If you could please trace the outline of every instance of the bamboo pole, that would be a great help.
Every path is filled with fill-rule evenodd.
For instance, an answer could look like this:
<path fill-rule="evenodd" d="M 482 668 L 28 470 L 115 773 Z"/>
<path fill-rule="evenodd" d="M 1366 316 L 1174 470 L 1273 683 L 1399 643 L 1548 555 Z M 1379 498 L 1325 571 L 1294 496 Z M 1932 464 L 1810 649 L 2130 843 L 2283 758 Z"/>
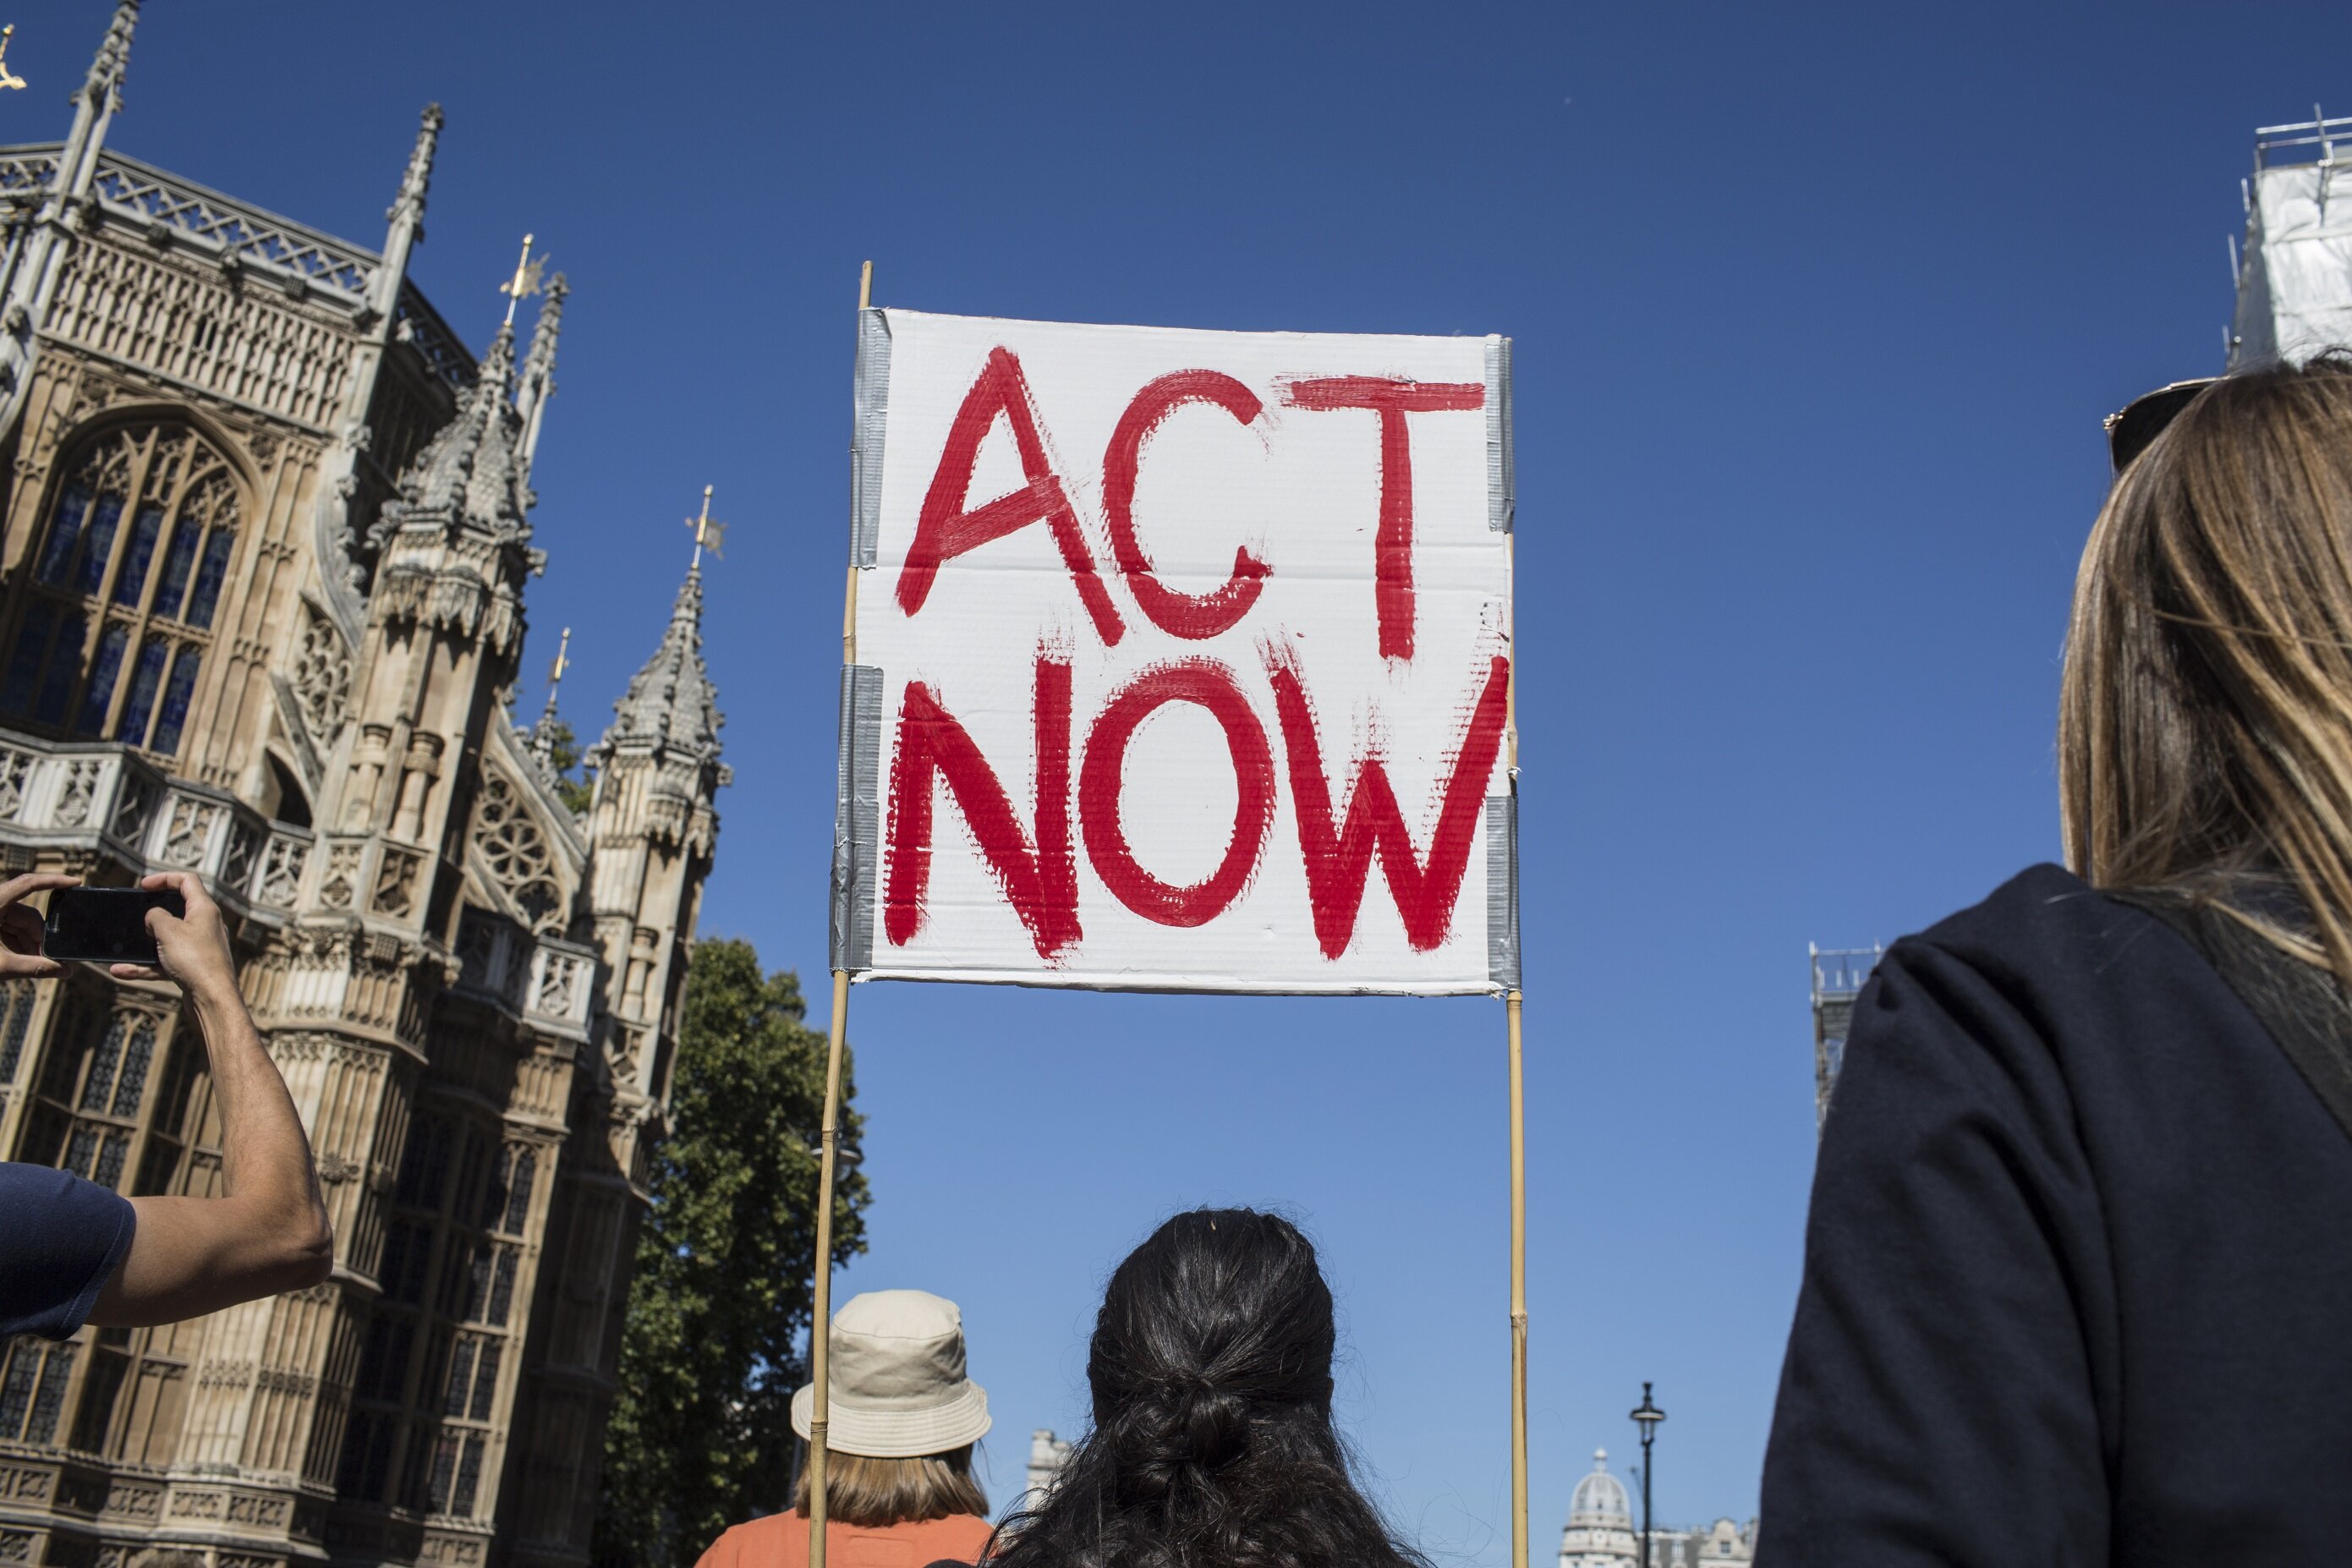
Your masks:
<path fill-rule="evenodd" d="M 1512 1568 L 1528 1568 L 1529 1542 L 1528 1423 L 1528 1314 L 1526 1296 L 1526 1203 L 1522 1026 L 1522 993 L 1516 987 L 1506 995 L 1508 1072 L 1509 1138 L 1511 1396 Z M 1507 689 L 1507 766 L 1512 792 L 1516 797 L 1518 770 L 1516 696 L 1517 652 L 1514 635 Z M 1507 580 L 1515 586 L 1515 531 L 1505 536 Z"/>
<path fill-rule="evenodd" d="M 1514 989 L 1506 997 L 1508 1065 L 1510 1217 L 1510 1321 L 1512 1362 L 1511 1409 L 1512 1568 L 1528 1568 L 1529 1542 L 1528 1426 L 1528 1314 L 1526 1298 L 1526 1233 L 1525 1144 L 1520 991 Z"/>
<path fill-rule="evenodd" d="M 832 1243 L 837 1124 L 850 976 L 845 969 L 834 971 L 824 1106 L 821 1134 L 819 1205 L 817 1214 L 812 1342 L 813 1399 L 809 1461 L 809 1568 L 825 1568 L 826 1485 L 829 1421 L 830 1254 Z"/>
<path fill-rule="evenodd" d="M 826 1492 L 829 1423 L 829 1345 L 832 1247 L 837 1134 L 850 975 L 845 969 L 834 970 L 824 1098 L 820 1136 L 820 1167 L 811 1336 L 813 1397 L 809 1454 L 809 1568 L 825 1568 Z M 856 629 L 858 569 L 853 562 L 846 577 L 842 640 L 845 667 L 856 663 Z M 870 305 L 873 263 L 867 259 L 861 268 L 858 300 L 861 312 Z"/>

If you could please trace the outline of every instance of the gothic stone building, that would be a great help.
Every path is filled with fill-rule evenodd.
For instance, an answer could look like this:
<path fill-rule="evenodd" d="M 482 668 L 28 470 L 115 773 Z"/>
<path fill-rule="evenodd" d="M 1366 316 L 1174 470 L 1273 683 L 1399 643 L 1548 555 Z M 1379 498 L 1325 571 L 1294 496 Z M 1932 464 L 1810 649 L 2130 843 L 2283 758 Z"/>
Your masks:
<path fill-rule="evenodd" d="M 200 872 L 231 916 L 249 1005 L 310 1127 L 337 1239 L 334 1276 L 323 1286 L 170 1327 L 0 1344 L 0 1562 L 120 1568 L 151 1547 L 226 1568 L 300 1563 L 553 1564 L 584 1561 L 649 1140 L 658 1136 L 686 964 L 716 832 L 719 721 L 698 649 L 699 581 L 689 572 L 667 630 L 596 747 L 593 801 L 577 814 L 560 797 L 547 742 L 509 720 L 534 549 L 530 471 L 553 384 L 562 282 L 549 286 L 520 370 L 510 326 L 477 360 L 409 278 L 442 116 L 427 109 L 379 251 L 339 240 L 211 191 L 110 148 L 137 7 L 123 0 L 58 142 L 0 150 L 0 862 L 120 884 L 164 867 Z M 0 1156 L 60 1165 L 130 1194 L 215 1192 L 222 1164 L 203 1044 L 171 992 L 77 971 L 0 993 Z"/>

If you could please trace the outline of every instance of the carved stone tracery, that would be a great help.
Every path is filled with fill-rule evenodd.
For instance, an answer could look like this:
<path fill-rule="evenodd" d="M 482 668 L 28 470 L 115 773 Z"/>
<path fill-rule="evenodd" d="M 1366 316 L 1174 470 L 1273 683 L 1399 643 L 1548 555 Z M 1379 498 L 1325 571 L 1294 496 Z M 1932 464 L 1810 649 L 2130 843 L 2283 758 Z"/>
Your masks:
<path fill-rule="evenodd" d="M 306 605 L 303 609 L 304 627 L 291 678 L 300 716 L 313 745 L 323 752 L 331 746 L 341 727 L 349 697 L 351 675 L 351 651 L 341 631 L 331 619 Z"/>
<path fill-rule="evenodd" d="M 560 929 L 562 899 L 553 875 L 553 860 L 545 836 L 523 803 L 520 789 L 499 769 L 486 768 L 484 784 L 475 811 L 473 847 L 496 883 L 533 930 L 544 932 Z"/>

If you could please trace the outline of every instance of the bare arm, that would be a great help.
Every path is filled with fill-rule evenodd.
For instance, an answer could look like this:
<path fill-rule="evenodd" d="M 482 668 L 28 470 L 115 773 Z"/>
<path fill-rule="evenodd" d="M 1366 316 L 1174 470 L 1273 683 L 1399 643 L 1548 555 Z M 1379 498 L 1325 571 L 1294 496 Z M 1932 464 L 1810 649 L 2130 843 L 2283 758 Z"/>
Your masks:
<path fill-rule="evenodd" d="M 144 878 L 142 887 L 176 889 L 186 904 L 184 920 L 156 910 L 147 916 L 161 953 L 162 970 L 116 964 L 111 972 L 121 979 L 170 979 L 188 994 L 209 1054 L 213 1091 L 221 1119 L 224 1195 L 209 1198 L 151 1196 L 131 1198 L 138 1224 L 131 1247 L 100 1295 L 89 1321 L 105 1326 L 140 1326 L 184 1320 L 257 1298 L 318 1284 L 332 1270 L 332 1233 L 321 1198 L 308 1140 L 282 1078 L 265 1049 L 238 991 L 226 929 L 217 907 L 194 875 L 167 873 Z"/>

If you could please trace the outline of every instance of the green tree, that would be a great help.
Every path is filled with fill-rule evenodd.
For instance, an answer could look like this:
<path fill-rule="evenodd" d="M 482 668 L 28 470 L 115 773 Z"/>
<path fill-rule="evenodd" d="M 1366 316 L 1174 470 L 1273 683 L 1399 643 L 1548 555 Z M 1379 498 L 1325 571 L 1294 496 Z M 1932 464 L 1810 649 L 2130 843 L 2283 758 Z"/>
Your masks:
<path fill-rule="evenodd" d="M 674 1568 L 691 1563 L 725 1527 L 789 1506 L 794 1444 L 788 1405 L 806 1377 L 803 1346 L 811 1318 L 826 1036 L 807 1026 L 796 975 L 763 973 L 752 945 L 740 940 L 710 940 L 697 945 L 679 1037 L 667 1134 L 650 1163 L 651 1207 L 641 1231 L 621 1353 L 619 1399 L 610 1424 L 593 1549 L 596 1568 Z M 833 1246 L 835 1268 L 862 1251 L 866 1185 L 854 1169 L 862 1120 L 849 1112 L 853 1084 L 845 1063 Z"/>
<path fill-rule="evenodd" d="M 580 769 L 583 752 L 569 722 L 551 715 L 541 721 L 548 727 L 549 761 L 555 774 L 555 786 L 560 798 L 576 815 L 585 816 L 593 798 L 594 768 Z"/>

